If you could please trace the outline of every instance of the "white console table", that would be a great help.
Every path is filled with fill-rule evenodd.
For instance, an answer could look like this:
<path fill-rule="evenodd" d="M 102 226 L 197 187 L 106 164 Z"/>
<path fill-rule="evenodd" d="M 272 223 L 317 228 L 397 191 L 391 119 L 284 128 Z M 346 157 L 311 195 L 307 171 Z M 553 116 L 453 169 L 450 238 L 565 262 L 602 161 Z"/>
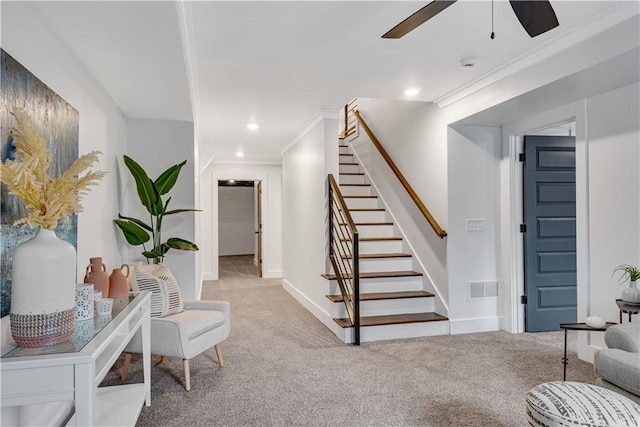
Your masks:
<path fill-rule="evenodd" d="M 50 347 L 31 349 L 17 347 L 3 355 L 0 361 L 1 379 L 1 407 L 33 405 L 56 401 L 63 413 L 66 407 L 68 414 L 62 421 L 71 426 L 101 426 L 105 425 L 134 426 L 143 405 L 150 406 L 150 292 L 140 292 L 123 299 L 114 301 L 113 319 L 98 318 L 77 323 L 76 330 L 70 342 Z M 144 383 L 98 387 L 130 340 L 140 330 L 142 335 Z"/>

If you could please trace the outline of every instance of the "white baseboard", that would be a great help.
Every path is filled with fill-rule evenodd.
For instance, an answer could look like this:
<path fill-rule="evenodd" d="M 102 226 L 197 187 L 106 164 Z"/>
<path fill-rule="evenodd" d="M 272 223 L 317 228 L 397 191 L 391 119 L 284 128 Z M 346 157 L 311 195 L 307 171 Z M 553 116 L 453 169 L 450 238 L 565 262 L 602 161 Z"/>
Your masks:
<path fill-rule="evenodd" d="M 285 279 L 282 282 L 283 289 L 296 299 L 299 303 L 309 311 L 329 329 L 341 340 L 345 342 L 345 330 L 336 324 L 329 313 L 328 313 L 313 301 L 303 294 L 298 289 Z"/>
<path fill-rule="evenodd" d="M 218 280 L 218 276 L 215 274 L 211 272 L 207 272 L 209 273 L 203 273 L 202 275 L 202 279 L 203 281 L 207 281 Z"/>
<path fill-rule="evenodd" d="M 274 278 L 282 278 L 283 276 L 283 270 L 272 270 L 264 272 L 263 273 L 263 278 L 269 279 Z"/>
<path fill-rule="evenodd" d="M 450 335 L 482 332 L 499 331 L 500 329 L 500 317 L 488 317 L 486 318 L 453 319 L 450 319 Z"/>

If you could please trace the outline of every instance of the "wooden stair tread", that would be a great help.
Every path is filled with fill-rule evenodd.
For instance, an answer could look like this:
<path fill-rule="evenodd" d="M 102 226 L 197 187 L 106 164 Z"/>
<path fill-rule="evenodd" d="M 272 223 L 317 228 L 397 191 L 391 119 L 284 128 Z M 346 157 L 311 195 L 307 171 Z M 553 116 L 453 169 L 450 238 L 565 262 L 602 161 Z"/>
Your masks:
<path fill-rule="evenodd" d="M 360 243 L 361 242 L 365 242 L 384 241 L 402 241 L 402 237 L 363 237 L 359 238 Z M 339 239 L 342 241 L 349 241 L 352 239 Z"/>
<path fill-rule="evenodd" d="M 412 257 L 412 255 L 407 253 L 376 253 L 372 254 L 360 254 L 359 257 L 361 259 L 376 259 L 397 258 L 403 258 Z M 344 259 L 350 259 L 353 257 L 349 256 L 348 256 Z"/>
<path fill-rule="evenodd" d="M 372 185 L 370 184 L 339 184 L 340 187 L 369 187 Z"/>
<path fill-rule="evenodd" d="M 365 174 L 362 172 L 340 172 L 339 175 L 359 175 L 363 176 Z"/>
<path fill-rule="evenodd" d="M 387 278 L 410 277 L 419 276 L 423 276 L 423 274 L 418 272 L 412 271 L 391 271 L 387 272 L 376 272 L 360 273 L 358 278 L 362 279 Z M 335 280 L 337 275 L 333 274 L 328 274 L 326 273 L 321 275 L 324 278 L 330 280 Z"/>
<path fill-rule="evenodd" d="M 340 144 L 339 147 L 340 148 L 349 148 L 349 146 L 344 144 Z"/>
<path fill-rule="evenodd" d="M 415 298 L 421 298 L 434 297 L 434 294 L 424 291 L 403 291 L 399 292 L 393 292 L 371 293 L 364 293 L 360 294 L 360 301 L 364 301 L 387 300 L 392 299 Z M 327 298 L 333 302 L 343 302 L 344 300 L 343 295 L 326 295 Z"/>
<path fill-rule="evenodd" d="M 377 196 L 373 195 L 343 195 L 344 200 L 345 199 L 350 198 L 377 198 Z"/>
<path fill-rule="evenodd" d="M 351 209 L 347 209 L 351 212 L 383 212 L 386 210 L 383 208 L 349 208 Z"/>
<path fill-rule="evenodd" d="M 399 324 L 428 322 L 437 321 L 446 321 L 448 318 L 437 313 L 431 312 L 424 313 L 418 313 L 365 317 L 361 317 L 360 322 L 360 326 L 362 327 Z M 353 326 L 349 318 L 334 318 L 333 320 L 340 326 L 343 328 L 348 328 Z"/>
<path fill-rule="evenodd" d="M 340 162 L 339 165 L 354 166 L 360 165 L 358 164 L 360 163 L 353 162 Z"/>
<path fill-rule="evenodd" d="M 354 225 L 359 226 L 384 226 L 393 225 L 393 222 L 355 222 Z M 342 226 L 347 225 L 346 223 L 337 223 Z"/>

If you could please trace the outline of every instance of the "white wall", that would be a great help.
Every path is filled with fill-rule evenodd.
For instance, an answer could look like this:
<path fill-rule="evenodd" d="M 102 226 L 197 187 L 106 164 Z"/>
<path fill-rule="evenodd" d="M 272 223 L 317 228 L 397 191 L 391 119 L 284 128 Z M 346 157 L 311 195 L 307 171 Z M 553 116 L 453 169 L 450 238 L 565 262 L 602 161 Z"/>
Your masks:
<path fill-rule="evenodd" d="M 447 265 L 450 305 L 449 315 L 451 334 L 498 329 L 502 308 L 498 264 L 500 219 L 499 212 L 499 165 L 502 149 L 502 130 L 498 127 L 457 126 L 449 128 L 448 136 L 448 224 Z M 498 297 L 488 296 L 480 298 L 470 298 L 469 282 L 484 282 L 484 286 L 498 284 Z M 467 220 L 483 220 L 484 228 L 479 231 L 467 228 Z"/>
<path fill-rule="evenodd" d="M 254 191 L 254 187 L 222 187 L 218 186 L 218 193 L 219 246 L 219 256 L 232 255 L 245 255 L 254 253 L 255 237 L 255 224 Z"/>
<path fill-rule="evenodd" d="M 320 275 L 327 272 L 327 209 L 326 205 L 327 183 L 327 174 L 332 172 L 337 178 L 338 168 L 338 123 L 337 114 L 323 114 L 318 115 L 298 135 L 283 154 L 283 244 L 284 288 L 326 324 L 333 323 L 328 313 L 328 301 L 325 296 L 329 283 Z"/>
<path fill-rule="evenodd" d="M 195 208 L 194 183 L 194 132 L 193 123 L 180 121 L 129 119 L 128 124 L 128 142 L 127 154 L 143 167 L 151 179 L 155 179 L 169 167 L 181 162 L 187 160 L 174 187 L 168 195 L 172 197 L 169 209 Z M 200 278 L 196 278 L 196 257 L 200 256 L 199 252 L 183 251 L 172 249 L 167 254 L 164 260 L 177 279 L 185 299 L 199 299 L 201 284 Z M 200 241 L 195 235 L 195 216 L 203 213 L 186 212 L 166 217 L 163 221 L 162 241 L 172 237 L 182 238 L 200 245 Z M 135 186 L 135 182 L 120 158 L 119 161 L 129 207 L 122 215 L 148 220 L 149 214 L 140 203 Z M 147 260 L 141 255 L 143 246 L 127 246 L 127 259 L 129 264 Z"/>
<path fill-rule="evenodd" d="M 122 260 L 112 220 L 117 217 L 119 204 L 117 159 L 124 150 L 127 143 L 126 124 L 124 116 L 102 88 L 76 59 L 74 55 L 55 35 L 47 31 L 47 26 L 39 20 L 27 3 L 17 2 L 2 2 L 2 47 L 19 62 L 79 111 L 79 154 L 95 150 L 102 151 L 97 168 L 109 173 L 83 200 L 85 211 L 78 217 L 78 277 L 81 282 L 90 257 L 101 256 L 109 267 L 121 264 Z"/>
<path fill-rule="evenodd" d="M 127 145 L 127 125 L 124 117 L 116 105 L 58 37 L 47 30 L 46 24 L 42 22 L 26 2 L 1 2 L 1 33 L 2 47 L 19 62 L 79 111 L 79 153 L 83 154 L 93 150 L 100 150 L 102 154 L 97 168 L 107 171 L 108 175 L 82 200 L 85 210 L 78 218 L 77 278 L 81 282 L 90 257 L 102 256 L 108 267 L 120 266 L 123 260 L 112 220 L 117 217 L 120 199 L 117 165 L 117 160 Z M 36 422 L 38 414 L 43 415 L 44 407 L 34 412 L 24 411 L 11 413 L 2 409 L 2 425 Z M 8 316 L 2 320 L 2 341 L 9 339 Z"/>
<path fill-rule="evenodd" d="M 201 220 L 202 224 L 201 245 L 203 280 L 218 280 L 219 237 L 218 202 L 218 181 L 231 179 L 255 181 L 262 181 L 262 213 L 263 235 L 263 277 L 268 278 L 282 277 L 282 165 L 229 164 L 209 163 L 201 173 L 201 189 L 200 196 L 203 210 Z"/>

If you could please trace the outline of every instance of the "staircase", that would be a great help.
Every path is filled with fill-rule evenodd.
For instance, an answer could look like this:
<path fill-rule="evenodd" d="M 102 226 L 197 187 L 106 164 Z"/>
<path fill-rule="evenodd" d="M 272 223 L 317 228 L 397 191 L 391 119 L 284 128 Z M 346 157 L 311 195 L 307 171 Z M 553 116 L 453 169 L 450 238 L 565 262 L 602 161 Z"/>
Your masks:
<path fill-rule="evenodd" d="M 386 210 L 356 160 L 348 145 L 340 145 L 340 168 L 339 187 L 359 233 L 360 263 L 360 305 L 361 325 L 360 338 L 362 342 L 449 334 L 449 323 L 447 317 L 434 312 L 434 295 L 424 290 L 424 275 L 415 268 L 417 264 L 398 230 L 390 220 Z M 329 293 L 327 297 L 332 303 L 334 320 L 339 327 L 344 329 L 345 342 L 350 342 L 352 323 L 348 316 L 334 274 L 323 275 L 329 282 Z"/>

